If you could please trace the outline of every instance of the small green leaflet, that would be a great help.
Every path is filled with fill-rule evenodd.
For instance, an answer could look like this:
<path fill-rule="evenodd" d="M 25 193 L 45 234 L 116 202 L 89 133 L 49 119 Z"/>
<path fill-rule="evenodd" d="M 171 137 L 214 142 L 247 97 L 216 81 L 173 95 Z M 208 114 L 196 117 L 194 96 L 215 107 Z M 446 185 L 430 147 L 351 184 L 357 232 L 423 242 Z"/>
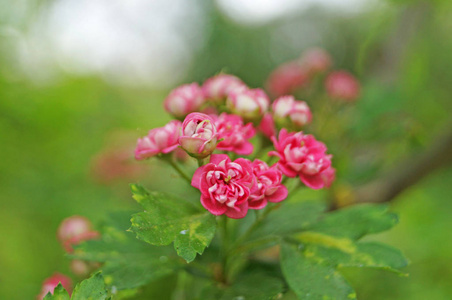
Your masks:
<path fill-rule="evenodd" d="M 351 300 L 356 299 L 356 295 L 353 289 L 343 277 L 338 273 L 334 267 L 328 265 L 324 265 L 308 258 L 302 255 L 294 246 L 284 243 L 281 246 L 281 267 L 285 278 L 289 286 L 297 295 L 299 299 L 308 300 L 332 300 L 347 299 Z"/>
<path fill-rule="evenodd" d="M 204 250 L 210 243 L 215 234 L 216 226 L 215 216 L 206 211 L 201 209 L 186 201 L 160 192 L 149 192 L 139 185 L 131 184 L 134 199 L 143 206 L 144 212 L 138 213 L 133 215 L 131 220 L 132 224 L 130 230 L 136 234 L 137 238 L 153 245 L 162 246 L 174 242 L 174 247 L 178 255 L 190 262 L 194 260 L 197 253 L 202 254 Z"/>
<path fill-rule="evenodd" d="M 99 300 L 103 300 L 107 299 L 108 295 L 102 274 L 99 272 L 89 278 L 77 284 L 72 294 L 71 298 L 69 298 L 69 295 L 60 284 L 55 288 L 53 296 L 49 293 L 45 296 L 44 300 Z"/>
<path fill-rule="evenodd" d="M 102 268 L 104 277 L 108 285 L 115 286 L 118 290 L 131 289 L 141 286 L 171 273 L 180 266 L 177 257 L 174 252 L 170 247 L 157 247 L 148 244 L 135 238 L 134 234 L 126 231 L 129 225 L 130 212 L 110 214 L 109 218 L 101 228 L 102 235 L 102 240 L 91 240 L 83 243 L 75 247 L 74 253 L 71 257 L 87 261 L 103 262 Z"/>

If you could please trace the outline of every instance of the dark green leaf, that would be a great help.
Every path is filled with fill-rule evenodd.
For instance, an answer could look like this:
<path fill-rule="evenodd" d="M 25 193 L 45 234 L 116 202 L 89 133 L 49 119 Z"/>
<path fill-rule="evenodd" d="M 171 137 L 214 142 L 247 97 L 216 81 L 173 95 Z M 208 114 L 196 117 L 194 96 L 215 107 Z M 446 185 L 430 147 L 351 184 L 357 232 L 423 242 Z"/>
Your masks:
<path fill-rule="evenodd" d="M 197 253 L 202 254 L 204 250 L 210 243 L 215 233 L 216 225 L 216 221 L 214 216 L 208 212 L 198 209 L 188 202 L 162 193 L 154 192 L 149 193 L 142 187 L 138 185 L 131 185 L 134 199 L 144 207 L 144 212 L 133 215 L 131 229 L 136 235 L 140 239 L 153 245 L 167 245 L 173 242 L 178 255 L 182 256 L 188 263 L 195 259 Z"/>
<path fill-rule="evenodd" d="M 69 300 L 70 298 L 69 293 L 65 290 L 61 284 L 60 282 L 57 287 L 54 290 L 53 295 L 49 292 L 44 298 L 44 300 Z"/>
<path fill-rule="evenodd" d="M 99 272 L 89 278 L 77 284 L 74 290 L 72 295 L 71 300 L 102 300 L 107 299 L 107 292 L 106 288 L 102 274 Z"/>
<path fill-rule="evenodd" d="M 363 204 L 356 205 L 326 214 L 324 218 L 318 222 L 308 227 L 308 231 L 315 231 L 339 237 L 345 237 L 357 240 L 365 235 L 384 231 L 393 227 L 398 221 L 397 214 L 389 213 L 387 205 Z"/>
<path fill-rule="evenodd" d="M 322 264 L 305 256 L 293 246 L 283 243 L 281 247 L 281 267 L 285 278 L 289 286 L 297 295 L 299 299 L 308 300 L 316 300 L 333 299 L 337 300 L 346 299 L 356 299 L 356 295 L 352 288 L 342 276 L 332 266 Z"/>
<path fill-rule="evenodd" d="M 283 282 L 278 278 L 274 277 L 261 273 L 247 273 L 237 278 L 234 284 L 233 284 L 226 289 L 220 299 L 225 300 L 235 299 L 252 300 L 273 299 L 283 292 Z"/>

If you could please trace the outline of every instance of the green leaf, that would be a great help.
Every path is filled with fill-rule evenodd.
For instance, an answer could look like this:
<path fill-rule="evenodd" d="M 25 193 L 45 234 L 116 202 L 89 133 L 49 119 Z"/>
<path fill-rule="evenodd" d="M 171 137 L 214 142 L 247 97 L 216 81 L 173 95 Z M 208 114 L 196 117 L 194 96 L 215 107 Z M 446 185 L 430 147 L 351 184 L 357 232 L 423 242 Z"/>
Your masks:
<path fill-rule="evenodd" d="M 388 213 L 388 205 L 376 204 L 359 204 L 326 214 L 324 218 L 318 222 L 308 227 L 309 231 L 319 232 L 339 237 L 344 237 L 356 240 L 366 235 L 381 232 L 392 228 L 398 221 L 397 215 L 393 213 Z"/>
<path fill-rule="evenodd" d="M 270 213 L 266 219 L 258 229 L 252 234 L 251 239 L 265 238 L 271 236 L 279 236 L 298 232 L 316 222 L 325 209 L 325 204 L 319 202 L 309 201 L 302 202 L 285 203 L 278 209 Z"/>
<path fill-rule="evenodd" d="M 320 263 L 328 264 L 340 267 L 344 266 L 349 267 L 368 267 L 386 269 L 398 273 L 400 268 L 407 266 L 408 261 L 401 251 L 390 246 L 374 242 L 364 242 L 356 243 L 350 239 L 346 238 L 339 238 L 314 232 L 305 232 L 298 235 L 296 238 L 304 244 L 303 255 Z"/>
<path fill-rule="evenodd" d="M 107 292 L 103 277 L 100 271 L 89 278 L 85 280 L 76 285 L 72 295 L 71 300 L 102 300 L 107 299 Z"/>
<path fill-rule="evenodd" d="M 130 225 L 129 220 L 131 213 L 116 213 L 110 215 L 108 220 L 101 229 L 102 235 L 102 239 L 88 241 L 77 246 L 72 257 L 88 261 L 94 261 L 103 263 L 102 269 L 105 280 L 108 285 L 115 286 L 118 290 L 131 289 L 141 286 L 171 273 L 180 266 L 176 256 L 170 247 L 155 247 L 136 239 L 133 233 L 124 231 Z"/>
<path fill-rule="evenodd" d="M 281 267 L 285 278 L 289 286 L 297 295 L 299 299 L 308 300 L 317 300 L 336 299 L 334 300 L 346 299 L 351 300 L 356 298 L 356 294 L 352 288 L 342 276 L 331 265 L 325 265 L 305 257 L 302 253 L 296 250 L 294 246 L 284 243 L 281 246 Z"/>
<path fill-rule="evenodd" d="M 142 187 L 138 185 L 131 185 L 134 199 L 144 207 L 145 211 L 132 216 L 131 222 L 132 222 L 131 230 L 136 234 L 137 238 L 153 245 L 168 245 L 173 241 L 177 254 L 189 262 L 194 260 L 197 253 L 202 254 L 204 250 L 210 243 L 215 233 L 216 227 L 216 221 L 214 216 L 208 212 L 201 210 L 185 200 L 177 199 L 164 193 L 154 192 L 149 193 Z"/>
<path fill-rule="evenodd" d="M 54 290 L 53 295 L 49 292 L 44 298 L 44 300 L 69 300 L 70 298 L 69 293 L 65 290 L 61 284 L 60 282 L 57 287 Z"/>

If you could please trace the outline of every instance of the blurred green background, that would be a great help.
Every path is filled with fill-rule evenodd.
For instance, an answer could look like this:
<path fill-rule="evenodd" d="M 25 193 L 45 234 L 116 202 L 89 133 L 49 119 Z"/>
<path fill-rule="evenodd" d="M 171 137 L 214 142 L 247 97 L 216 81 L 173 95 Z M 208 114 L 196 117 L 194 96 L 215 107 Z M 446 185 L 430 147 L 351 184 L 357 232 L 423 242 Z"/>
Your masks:
<path fill-rule="evenodd" d="M 135 140 L 149 130 L 170 120 L 161 103 L 170 89 L 181 83 L 204 80 L 221 70 L 240 76 L 249 86 L 262 87 L 269 73 L 279 64 L 298 57 L 303 50 L 313 46 L 323 47 L 333 56 L 335 68 L 347 69 L 361 80 L 363 90 L 348 134 L 368 152 L 359 158 L 351 154 L 337 158 L 340 180 L 352 185 L 364 183 L 409 157 L 426 149 L 450 121 L 452 108 L 452 2 L 447 0 L 413 1 L 408 0 L 352 1 L 316 0 L 252 1 L 144 1 L 0 0 L 0 299 L 33 299 L 39 292 L 42 281 L 56 271 L 69 274 L 69 262 L 55 237 L 58 224 L 67 216 L 78 214 L 99 222 L 109 211 L 135 208 L 128 189 L 128 182 L 140 181 L 150 187 L 178 183 L 177 179 L 149 181 L 145 172 L 162 172 L 161 166 L 152 163 L 147 169 L 132 160 Z M 452 299 L 452 238 L 452 167 L 446 166 L 430 174 L 392 201 L 392 209 L 400 214 L 400 224 L 392 231 L 376 237 L 403 250 L 413 263 L 408 268 L 409 278 L 370 270 L 346 270 L 348 278 L 356 289 L 359 299 Z M 126 167 L 115 167 L 115 158 L 128 152 Z M 111 154 L 112 162 L 101 159 Z"/>

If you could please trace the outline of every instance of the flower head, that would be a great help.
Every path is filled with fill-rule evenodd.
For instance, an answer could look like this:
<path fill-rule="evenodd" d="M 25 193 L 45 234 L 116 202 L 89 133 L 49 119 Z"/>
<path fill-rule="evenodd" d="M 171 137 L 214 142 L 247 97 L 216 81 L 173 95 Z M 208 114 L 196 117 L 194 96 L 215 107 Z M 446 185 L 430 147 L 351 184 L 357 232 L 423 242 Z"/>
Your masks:
<path fill-rule="evenodd" d="M 187 116 L 182 124 L 182 134 L 179 138 L 179 143 L 184 150 L 190 155 L 199 159 L 207 157 L 215 150 L 217 143 L 218 135 L 214 120 L 208 115 L 200 113 L 192 113 Z"/>
<path fill-rule="evenodd" d="M 227 155 L 219 154 L 213 154 L 210 159 L 210 163 L 200 167 L 195 172 L 192 179 L 192 185 L 201 191 L 201 204 L 210 212 L 215 215 L 224 215 L 236 219 L 245 217 L 248 210 L 248 199 L 254 186 L 254 176 L 250 160 L 239 158 L 232 162 Z"/>
<path fill-rule="evenodd" d="M 262 89 L 249 89 L 245 90 L 235 90 L 230 93 L 227 102 L 227 106 L 233 113 L 238 115 L 242 117 L 246 120 L 253 120 L 261 118 L 268 109 L 270 103 L 270 99 L 268 97 Z"/>
<path fill-rule="evenodd" d="M 292 61 L 281 65 L 272 72 L 268 78 L 267 83 L 267 88 L 271 95 L 276 96 L 280 96 L 284 95 L 291 94 L 298 89 L 303 87 L 307 85 L 309 81 L 309 73 L 300 63 L 296 61 Z"/>
<path fill-rule="evenodd" d="M 203 83 L 202 89 L 206 98 L 214 102 L 218 102 L 226 99 L 232 91 L 248 89 L 247 88 L 246 84 L 241 80 L 235 76 L 226 74 L 219 74 L 208 79 Z"/>
<path fill-rule="evenodd" d="M 93 230 L 91 222 L 87 218 L 80 216 L 75 215 L 67 218 L 63 220 L 58 229 L 57 233 L 57 237 L 63 247 L 68 253 L 72 253 L 73 249 L 73 246 L 87 240 L 99 238 L 99 234 L 97 231 Z"/>
<path fill-rule="evenodd" d="M 37 299 L 42 300 L 49 292 L 53 295 L 54 289 L 58 286 L 59 282 L 68 292 L 70 295 L 72 288 L 72 281 L 69 277 L 59 273 L 55 273 L 50 277 L 46 279 L 45 280 L 42 285 L 42 288 L 40 293 L 37 297 Z"/>
<path fill-rule="evenodd" d="M 325 84 L 326 89 L 329 96 L 334 99 L 341 100 L 347 102 L 353 102 L 359 97 L 360 93 L 360 85 L 356 78 L 353 75 L 346 71 L 336 71 L 330 73 L 326 79 Z"/>
<path fill-rule="evenodd" d="M 322 143 L 318 141 L 311 135 L 306 135 L 301 132 L 293 133 L 288 133 L 286 129 L 282 129 L 279 134 L 278 141 L 274 136 L 272 139 L 276 150 L 268 154 L 279 157 L 278 166 L 284 175 L 291 177 L 299 176 L 300 180 L 307 186 L 313 189 L 319 189 L 329 185 L 322 177 L 323 172 L 331 167 L 331 155 L 326 155 L 326 146 Z"/>
<path fill-rule="evenodd" d="M 266 113 L 263 117 L 260 123 L 257 128 L 259 131 L 263 133 L 266 137 L 271 138 L 271 137 L 276 135 L 277 131 L 275 124 L 274 119 L 271 113 Z"/>
<path fill-rule="evenodd" d="M 301 59 L 301 64 L 306 67 L 309 73 L 313 74 L 327 71 L 331 67 L 332 63 L 331 56 L 324 49 L 318 48 L 312 48 L 307 50 L 302 54 Z"/>
<path fill-rule="evenodd" d="M 135 159 L 140 160 L 151 157 L 160 153 L 168 153 L 174 151 L 178 146 L 178 140 L 180 135 L 181 125 L 181 121 L 173 120 L 163 127 L 159 128 L 155 128 L 149 131 L 148 135 L 142 138 L 138 139 L 137 145 L 135 151 Z"/>
<path fill-rule="evenodd" d="M 273 202 L 278 202 L 282 201 L 286 198 L 288 194 L 288 190 L 285 186 L 281 184 L 282 178 L 282 172 L 275 167 L 270 167 L 264 162 L 256 159 L 252 164 L 254 174 L 256 178 L 256 187 L 253 192 L 250 196 L 249 201 L 249 209 L 261 209 L 266 206 L 268 201 Z"/>
<path fill-rule="evenodd" d="M 215 118 L 215 122 L 218 132 L 218 137 L 220 141 L 217 145 L 217 149 L 222 150 L 228 151 L 232 151 L 240 155 L 250 155 L 253 151 L 253 144 L 248 140 L 255 135 L 255 130 L 251 122 L 245 125 L 243 123 L 243 119 L 239 116 L 230 114 L 222 113 L 221 115 Z"/>
<path fill-rule="evenodd" d="M 200 86 L 196 82 L 191 84 L 186 84 L 178 87 L 171 91 L 167 97 L 164 102 L 164 106 L 166 110 L 176 118 L 181 118 L 185 117 L 189 113 L 197 111 L 205 101 L 203 92 Z"/>
<path fill-rule="evenodd" d="M 312 118 L 311 112 L 306 102 L 302 101 L 298 101 L 292 96 L 282 96 L 275 100 L 272 105 L 273 115 L 276 121 L 285 125 L 286 120 L 290 121 L 290 125 L 291 125 L 297 129 L 299 129 L 310 122 Z"/>

